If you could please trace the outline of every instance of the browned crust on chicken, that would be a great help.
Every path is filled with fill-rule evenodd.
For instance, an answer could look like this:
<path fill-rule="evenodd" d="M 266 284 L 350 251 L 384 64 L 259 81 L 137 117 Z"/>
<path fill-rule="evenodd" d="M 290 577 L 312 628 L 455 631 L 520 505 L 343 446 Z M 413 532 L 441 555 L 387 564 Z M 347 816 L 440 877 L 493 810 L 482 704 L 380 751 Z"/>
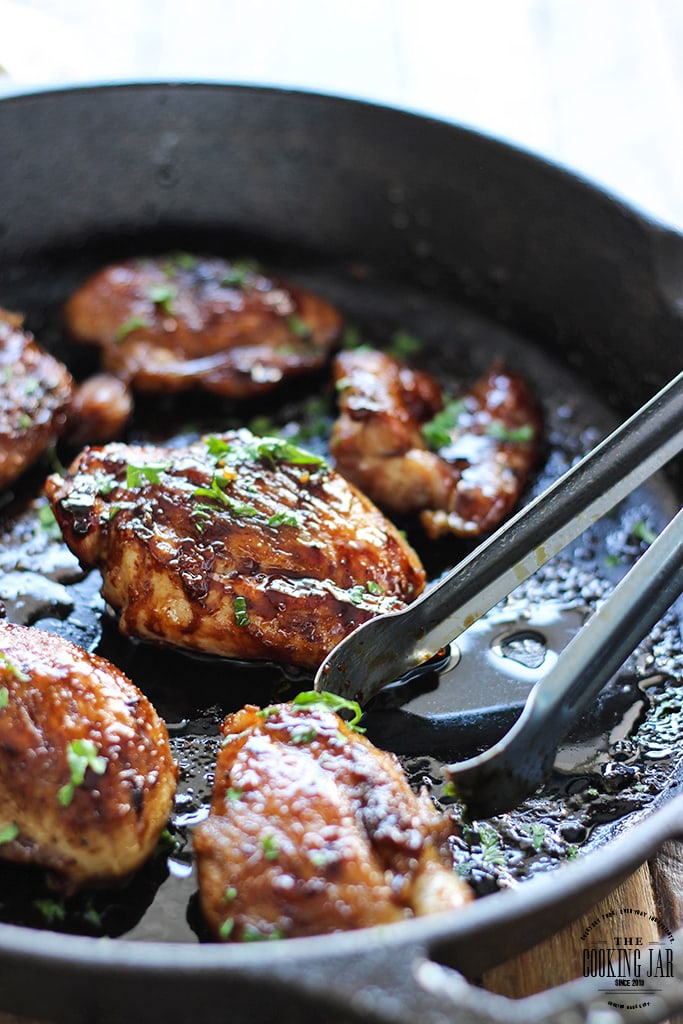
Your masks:
<path fill-rule="evenodd" d="M 537 455 L 541 426 L 539 406 L 525 381 L 498 361 L 456 402 L 447 406 L 435 379 L 382 352 L 360 349 L 339 353 L 334 360 L 334 374 L 339 394 L 340 415 L 333 428 L 331 448 L 338 469 L 388 512 L 395 514 L 418 514 L 427 534 L 434 538 L 448 533 L 468 538 L 493 529 L 512 510 L 526 484 Z M 428 425 L 441 415 L 440 431 L 429 433 Z"/>
<path fill-rule="evenodd" d="M 102 570 L 104 597 L 119 614 L 123 633 L 194 650 L 246 659 L 265 659 L 314 669 L 346 634 L 377 613 L 401 608 L 421 592 L 426 578 L 418 557 L 399 532 L 366 497 L 317 457 L 275 438 L 258 438 L 245 430 L 210 437 L 183 448 L 117 445 L 86 449 L 77 457 L 66 478 L 51 476 L 45 487 L 66 542 L 84 566 Z"/>
<path fill-rule="evenodd" d="M 112 664 L 58 637 L 33 628 L 0 623 L 0 835 L 0 857 L 49 869 L 69 892 L 85 885 L 114 881 L 136 870 L 150 855 L 168 819 L 175 791 L 176 773 L 164 725 L 145 696 Z M 69 762 L 80 755 L 89 759 L 80 783 L 77 766 Z"/>
<path fill-rule="evenodd" d="M 140 391 L 169 393 L 197 386 L 227 397 L 245 397 L 269 390 L 289 377 L 321 368 L 339 338 L 342 322 L 339 312 L 322 298 L 238 262 L 179 254 L 153 259 L 134 259 L 106 267 L 87 280 L 65 305 L 65 322 L 75 340 L 96 345 L 101 349 L 103 367 Z"/>
<path fill-rule="evenodd" d="M 446 841 L 453 825 L 438 813 L 425 791 L 418 796 L 411 789 L 395 756 L 379 750 L 330 710 L 281 704 L 263 710 L 250 706 L 226 718 L 223 728 L 225 743 L 218 756 L 210 815 L 194 832 L 201 907 L 212 933 L 219 939 L 241 940 L 301 936 L 387 923 L 422 914 L 459 908 L 473 897 L 468 887 L 453 871 Z"/>
<path fill-rule="evenodd" d="M 27 469 L 55 442 L 64 429 L 74 388 L 72 377 L 62 364 L 38 345 L 31 334 L 20 328 L 21 318 L 0 309 L 0 488 L 8 486 Z"/>

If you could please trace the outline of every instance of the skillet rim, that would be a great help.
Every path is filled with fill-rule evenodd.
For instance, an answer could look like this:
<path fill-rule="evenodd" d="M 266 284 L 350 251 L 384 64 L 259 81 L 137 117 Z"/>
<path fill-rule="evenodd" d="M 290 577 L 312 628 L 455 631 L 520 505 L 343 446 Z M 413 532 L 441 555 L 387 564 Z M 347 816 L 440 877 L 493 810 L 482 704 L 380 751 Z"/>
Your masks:
<path fill-rule="evenodd" d="M 573 863 L 562 866 L 560 886 L 556 870 L 528 880 L 516 892 L 501 892 L 476 901 L 461 910 L 358 931 L 295 939 L 279 944 L 211 944 L 128 940 L 124 937 L 105 943 L 98 939 L 0 923 L 0 954 L 21 957 L 29 964 L 80 970 L 94 965 L 116 971 L 125 968 L 136 974 L 159 970 L 170 974 L 182 966 L 200 974 L 247 966 L 271 969 L 274 957 L 300 963 L 332 954 L 348 955 L 365 935 L 372 950 L 379 935 L 382 947 L 408 948 L 416 944 L 430 948 L 456 940 L 464 943 L 482 930 L 496 928 L 505 918 L 547 911 L 577 896 L 567 922 L 582 913 L 581 896 L 594 904 L 597 890 L 606 895 L 628 874 L 655 852 L 664 841 L 683 834 L 683 793 L 663 798 L 657 811 L 651 804 L 638 819 L 636 826 Z M 69 97 L 106 91 L 111 93 L 165 90 L 189 91 L 205 90 L 306 99 L 310 102 L 371 109 L 379 116 L 389 113 L 409 121 L 428 122 L 476 139 L 501 154 L 513 153 L 558 179 L 573 183 L 588 194 L 601 196 L 650 237 L 663 233 L 683 242 L 681 233 L 595 181 L 514 142 L 412 108 L 367 100 L 358 97 L 307 89 L 197 78 L 158 78 L 27 86 L 4 82 L 0 88 L 0 106 L 19 104 L 44 97 Z M 557 930 L 556 920 L 547 933 Z M 673 776 L 681 775 L 680 763 Z M 680 778 L 673 788 L 681 788 Z"/>

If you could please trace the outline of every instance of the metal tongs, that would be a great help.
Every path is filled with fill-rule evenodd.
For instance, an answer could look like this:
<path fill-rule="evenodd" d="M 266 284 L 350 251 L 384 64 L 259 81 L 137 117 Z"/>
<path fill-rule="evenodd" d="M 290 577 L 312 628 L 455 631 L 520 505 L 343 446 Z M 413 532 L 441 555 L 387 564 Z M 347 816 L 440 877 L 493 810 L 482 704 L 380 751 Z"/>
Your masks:
<path fill-rule="evenodd" d="M 359 701 L 363 707 L 379 690 L 429 660 L 678 453 L 683 447 L 683 372 L 595 448 L 404 611 L 378 616 L 359 627 L 332 650 L 317 672 L 314 688 Z M 540 786 L 551 769 L 556 750 L 577 716 L 648 633 L 683 590 L 683 509 L 672 520 L 563 651 L 551 672 L 535 685 L 518 720 L 502 739 L 480 755 L 443 768 L 472 817 L 485 817 L 513 808 Z"/>

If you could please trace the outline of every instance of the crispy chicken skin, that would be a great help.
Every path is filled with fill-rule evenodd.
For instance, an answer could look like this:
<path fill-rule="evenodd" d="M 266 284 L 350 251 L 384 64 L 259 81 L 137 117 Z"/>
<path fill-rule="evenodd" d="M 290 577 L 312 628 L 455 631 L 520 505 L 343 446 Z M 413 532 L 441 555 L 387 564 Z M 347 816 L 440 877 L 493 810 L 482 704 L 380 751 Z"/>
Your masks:
<path fill-rule="evenodd" d="M 247 265 L 218 258 L 197 258 L 184 253 L 153 259 L 134 259 L 103 268 L 86 281 L 65 305 L 65 323 L 73 339 L 99 346 L 104 369 L 122 378 L 138 391 L 168 393 L 197 386 L 230 398 L 248 397 L 271 389 L 289 377 L 322 368 L 343 327 L 339 312 L 327 302 L 301 288 L 291 286 Z"/>
<path fill-rule="evenodd" d="M 417 796 L 409 785 L 395 756 L 379 750 L 329 709 L 280 704 L 262 710 L 251 705 L 226 718 L 222 729 L 226 740 L 218 756 L 210 814 L 194 831 L 201 908 L 212 933 L 219 939 L 241 940 L 301 936 L 363 927 L 460 907 L 472 897 L 470 889 L 452 870 L 446 842 L 452 824 L 437 812 L 425 791 Z"/>
<path fill-rule="evenodd" d="M 151 853 L 168 818 L 175 792 L 176 769 L 172 760 L 165 727 L 148 700 L 115 666 L 63 639 L 29 627 L 0 623 L 0 836 L 0 858 L 45 867 L 67 892 L 88 885 L 110 882 L 128 875 L 140 866 Z"/>
<path fill-rule="evenodd" d="M 244 430 L 209 437 L 182 448 L 114 445 L 85 449 L 75 460 L 66 479 L 54 474 L 45 487 L 66 542 L 84 566 L 102 570 L 104 599 L 120 614 L 120 629 L 126 634 L 194 650 L 245 659 L 264 659 L 314 669 L 345 635 L 376 613 L 401 608 L 423 589 L 425 574 L 417 556 L 402 536 L 366 497 L 317 457 L 277 438 L 259 438 Z"/>
<path fill-rule="evenodd" d="M 417 514 L 430 538 L 451 534 L 464 537 L 476 536 L 495 527 L 512 509 L 525 485 L 536 458 L 541 425 L 539 406 L 524 380 L 497 361 L 458 401 L 445 404 L 439 385 L 430 375 L 413 369 L 381 351 L 358 349 L 339 353 L 334 360 L 334 376 L 339 395 L 340 414 L 332 430 L 331 449 L 337 468 L 389 513 Z"/>
<path fill-rule="evenodd" d="M 0 488 L 8 486 L 38 459 L 54 443 L 65 427 L 70 404 L 75 387 L 72 377 L 62 364 L 38 345 L 31 334 L 21 329 L 21 317 L 0 309 Z"/>

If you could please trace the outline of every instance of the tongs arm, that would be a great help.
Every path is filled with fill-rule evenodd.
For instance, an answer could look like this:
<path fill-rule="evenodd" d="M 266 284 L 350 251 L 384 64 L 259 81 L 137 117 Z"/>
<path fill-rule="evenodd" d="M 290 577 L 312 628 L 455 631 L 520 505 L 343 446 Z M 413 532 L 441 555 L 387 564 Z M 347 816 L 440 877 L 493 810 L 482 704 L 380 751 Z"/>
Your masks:
<path fill-rule="evenodd" d="M 466 805 L 470 816 L 482 818 L 511 809 L 539 787 L 551 769 L 557 748 L 580 713 L 605 684 L 683 591 L 683 513 L 682 509 L 623 578 L 612 593 L 562 651 L 554 668 L 532 690 L 518 720 L 502 739 L 478 756 L 444 767 L 444 774 L 454 782 L 457 793 Z"/>
<path fill-rule="evenodd" d="M 431 658 L 618 503 L 683 449 L 683 372 L 568 471 L 491 536 L 455 568 L 404 611 L 380 616 L 363 624 L 334 649 L 319 668 L 314 687 L 365 703 L 383 687 Z"/>

